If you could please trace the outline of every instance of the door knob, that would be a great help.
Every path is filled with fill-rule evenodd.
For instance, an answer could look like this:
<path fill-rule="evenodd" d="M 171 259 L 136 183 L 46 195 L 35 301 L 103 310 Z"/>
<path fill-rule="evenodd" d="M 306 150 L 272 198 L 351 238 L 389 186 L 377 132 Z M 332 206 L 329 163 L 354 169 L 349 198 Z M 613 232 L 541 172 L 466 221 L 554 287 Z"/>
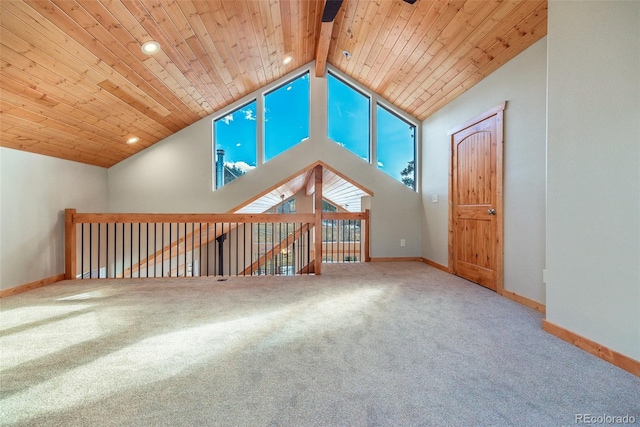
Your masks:
<path fill-rule="evenodd" d="M 490 209 L 486 212 L 490 215 L 496 215 L 496 210 L 494 209 Z"/>

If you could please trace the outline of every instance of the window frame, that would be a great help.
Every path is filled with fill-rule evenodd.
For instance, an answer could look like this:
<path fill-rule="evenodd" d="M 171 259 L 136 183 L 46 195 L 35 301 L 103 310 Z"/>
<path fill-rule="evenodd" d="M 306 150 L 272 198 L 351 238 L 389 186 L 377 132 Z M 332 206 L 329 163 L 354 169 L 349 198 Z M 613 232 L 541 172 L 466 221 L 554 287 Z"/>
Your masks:
<path fill-rule="evenodd" d="M 376 126 L 375 144 L 376 150 L 376 155 L 375 164 L 372 163 L 376 168 L 413 191 L 418 192 L 418 165 L 419 125 L 398 112 L 397 108 L 391 108 L 379 99 L 376 102 L 375 114 Z M 379 160 L 378 153 L 379 153 L 378 126 L 378 115 L 377 108 L 378 106 L 408 125 L 413 126 L 414 130 L 413 137 L 413 157 L 414 167 L 413 176 L 414 184 L 413 188 L 408 186 L 401 181 L 399 181 L 383 170 L 378 167 Z"/>
<path fill-rule="evenodd" d="M 327 81 L 325 94 L 326 104 L 326 114 L 327 118 L 326 129 L 326 135 L 327 139 L 335 143 L 348 151 L 360 159 L 372 165 L 374 154 L 374 128 L 373 124 L 375 119 L 375 114 L 373 106 L 375 103 L 374 94 L 365 89 L 359 87 L 355 82 L 351 82 L 344 76 L 337 75 L 337 70 L 329 69 L 327 70 L 326 77 Z M 330 118 L 329 111 L 329 76 L 334 78 L 354 91 L 367 99 L 369 103 L 368 110 L 368 125 L 367 158 L 364 159 L 350 149 L 333 139 L 329 135 L 329 122 Z"/>
<path fill-rule="evenodd" d="M 216 184 L 216 153 L 217 149 L 215 123 L 226 116 L 235 112 L 254 102 L 256 103 L 256 113 L 255 168 L 259 168 L 268 161 L 265 157 L 265 96 L 285 86 L 306 74 L 309 74 L 309 138 L 299 141 L 303 142 L 317 138 L 325 138 L 331 142 L 341 145 L 329 137 L 329 104 L 328 100 L 329 94 L 328 79 L 329 75 L 367 99 L 369 103 L 368 116 L 368 160 L 364 159 L 346 147 L 342 147 L 358 158 L 366 161 L 378 171 L 378 122 L 377 107 L 379 106 L 408 124 L 414 126 L 414 191 L 419 192 L 422 172 L 420 168 L 420 157 L 422 150 L 422 130 L 420 121 L 381 96 L 348 77 L 343 72 L 327 63 L 327 72 L 323 82 L 313 74 L 312 64 L 307 64 L 221 109 L 219 113 L 212 117 L 211 126 L 211 140 L 212 144 L 211 167 L 212 191 L 217 191 Z M 299 144 L 297 143 L 270 159 L 271 160 Z M 398 181 L 404 188 L 412 189 L 402 182 Z M 322 97 L 314 101 L 314 95 Z M 396 180 L 384 171 L 379 171 Z M 321 116 L 325 118 L 318 121 Z"/>
<path fill-rule="evenodd" d="M 273 159 L 304 141 L 310 139 L 311 135 L 311 103 L 312 105 L 311 96 L 311 70 L 308 68 L 298 73 L 273 87 L 266 89 L 262 92 L 262 122 L 261 120 L 262 128 L 262 142 L 261 149 L 262 155 L 260 164 L 264 164 Z M 305 76 L 306 74 L 309 80 L 308 95 L 308 109 L 309 113 L 307 117 L 308 135 L 305 140 L 303 139 L 268 159 L 266 152 L 267 145 L 266 142 L 266 115 L 267 111 L 266 104 L 266 97 L 271 94 L 281 89 L 291 83 Z"/>
<path fill-rule="evenodd" d="M 256 141 L 260 131 L 257 118 L 260 110 L 260 106 L 258 101 L 258 97 L 249 97 L 249 98 L 241 100 L 242 102 L 235 103 L 227 109 L 223 110 L 224 112 L 212 118 L 211 126 L 212 132 L 212 159 L 211 163 L 212 167 L 212 175 L 213 191 L 218 190 L 228 184 L 226 183 L 219 187 L 217 185 L 217 154 L 218 146 L 216 138 L 216 123 L 224 118 L 241 110 L 254 103 L 256 104 Z M 256 169 L 259 165 L 259 159 L 256 145 L 255 155 L 255 159 L 256 166 L 253 168 Z M 235 180 L 229 182 L 229 183 L 235 181 Z"/>

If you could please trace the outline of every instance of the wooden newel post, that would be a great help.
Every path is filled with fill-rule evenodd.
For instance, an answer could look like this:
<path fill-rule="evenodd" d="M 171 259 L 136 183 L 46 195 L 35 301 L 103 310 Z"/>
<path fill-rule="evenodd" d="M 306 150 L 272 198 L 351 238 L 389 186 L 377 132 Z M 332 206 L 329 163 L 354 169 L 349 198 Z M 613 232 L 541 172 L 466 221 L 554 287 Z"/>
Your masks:
<path fill-rule="evenodd" d="M 364 258 L 365 262 L 370 262 L 370 217 L 371 219 L 370 210 L 366 208 L 366 215 L 364 235 L 364 241 L 365 245 L 364 250 Z"/>
<path fill-rule="evenodd" d="M 67 280 L 76 279 L 76 225 L 74 221 L 74 216 L 76 212 L 76 209 L 65 209 L 65 279 Z"/>
<path fill-rule="evenodd" d="M 315 215 L 315 261 L 314 266 L 316 275 L 321 275 L 322 253 L 322 204 L 323 196 L 322 192 L 323 178 L 323 174 L 322 165 L 315 166 L 314 175 L 314 179 Z"/>

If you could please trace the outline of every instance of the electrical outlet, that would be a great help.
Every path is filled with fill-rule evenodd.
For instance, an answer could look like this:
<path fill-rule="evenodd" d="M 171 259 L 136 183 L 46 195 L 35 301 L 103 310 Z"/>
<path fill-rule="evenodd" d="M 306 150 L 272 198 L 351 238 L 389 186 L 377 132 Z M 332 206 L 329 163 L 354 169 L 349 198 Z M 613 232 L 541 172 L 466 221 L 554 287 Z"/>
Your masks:
<path fill-rule="evenodd" d="M 406 245 L 406 241 L 405 239 L 401 239 L 400 241 L 400 245 L 401 247 L 405 247 Z"/>

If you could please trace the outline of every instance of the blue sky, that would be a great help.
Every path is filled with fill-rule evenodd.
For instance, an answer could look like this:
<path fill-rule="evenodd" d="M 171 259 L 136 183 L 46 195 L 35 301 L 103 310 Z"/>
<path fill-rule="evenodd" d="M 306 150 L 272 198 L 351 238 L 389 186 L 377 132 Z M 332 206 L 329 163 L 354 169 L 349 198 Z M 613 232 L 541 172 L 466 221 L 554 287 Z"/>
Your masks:
<path fill-rule="evenodd" d="M 385 108 L 378 106 L 377 107 L 377 155 L 378 167 L 396 179 L 401 180 L 400 172 L 407 167 L 409 161 L 414 160 L 415 156 L 415 127 L 406 122 Z"/>
<path fill-rule="evenodd" d="M 265 95 L 265 133 L 264 138 L 265 162 L 309 137 L 309 124 L 310 120 L 309 113 L 309 73 L 306 74 L 282 87 Z"/>
<path fill-rule="evenodd" d="M 225 150 L 225 164 L 231 163 L 235 165 L 246 172 L 247 171 L 257 166 L 256 147 L 256 140 L 257 136 L 256 127 L 256 102 L 254 101 L 220 119 L 215 122 L 215 134 L 216 150 L 221 149 Z"/>
<path fill-rule="evenodd" d="M 371 160 L 369 147 L 370 135 L 370 102 L 369 98 L 356 91 L 332 75 L 328 74 L 328 137 L 367 161 Z"/>
<path fill-rule="evenodd" d="M 265 95 L 264 159 L 267 161 L 309 137 L 309 73 L 305 74 Z M 328 137 L 365 160 L 370 162 L 370 126 L 370 99 L 333 76 L 328 74 Z M 215 121 L 215 135 L 216 149 L 225 149 L 225 165 L 232 165 L 246 172 L 257 166 L 256 146 L 257 112 L 255 101 Z M 376 109 L 378 118 L 377 139 L 378 167 L 396 179 L 401 180 L 400 173 L 414 157 L 414 127 L 386 109 L 378 105 Z"/>

